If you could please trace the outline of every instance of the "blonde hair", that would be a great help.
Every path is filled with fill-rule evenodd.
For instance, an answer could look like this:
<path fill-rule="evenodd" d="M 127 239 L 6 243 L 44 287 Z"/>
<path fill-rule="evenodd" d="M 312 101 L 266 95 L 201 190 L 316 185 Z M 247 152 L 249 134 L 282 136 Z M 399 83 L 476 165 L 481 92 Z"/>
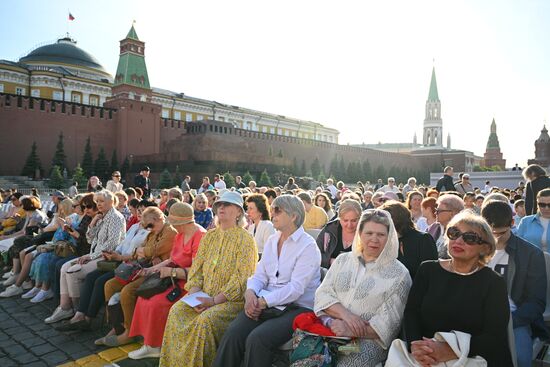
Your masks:
<path fill-rule="evenodd" d="M 59 203 L 58 210 L 58 215 L 60 218 L 64 218 L 72 214 L 73 199 L 66 198 Z"/>
<path fill-rule="evenodd" d="M 148 219 L 165 221 L 165 217 L 162 211 L 157 207 L 151 206 L 152 207 L 147 207 L 142 213 L 142 222 L 143 224 L 146 218 Z"/>
<path fill-rule="evenodd" d="M 492 233 L 492 229 L 486 220 L 482 216 L 474 214 L 468 211 L 465 211 L 458 214 L 452 218 L 447 227 L 448 228 L 456 225 L 460 223 L 472 228 L 479 233 L 485 243 L 484 245 L 488 246 L 488 253 L 480 252 L 478 261 L 480 265 L 484 266 L 487 265 L 492 258 L 496 250 L 496 241 Z M 446 237 L 447 243 L 450 240 Z"/>

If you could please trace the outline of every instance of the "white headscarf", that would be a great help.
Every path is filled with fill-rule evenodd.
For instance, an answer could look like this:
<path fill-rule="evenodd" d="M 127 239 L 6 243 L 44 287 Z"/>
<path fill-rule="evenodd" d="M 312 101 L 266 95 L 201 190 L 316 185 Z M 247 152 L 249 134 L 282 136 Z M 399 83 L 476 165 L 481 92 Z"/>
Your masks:
<path fill-rule="evenodd" d="M 376 260 L 374 261 L 375 267 L 379 267 L 384 266 L 398 258 L 399 244 L 398 235 L 395 229 L 390 213 L 384 210 L 378 209 L 369 209 L 364 211 L 361 217 L 357 228 L 352 247 L 352 251 L 363 260 L 363 256 L 360 250 L 361 245 L 360 230 L 361 224 L 366 216 L 372 217 L 373 216 L 381 216 L 386 218 L 389 224 L 387 241 L 382 251 Z M 375 222 L 369 219 L 368 222 Z"/>

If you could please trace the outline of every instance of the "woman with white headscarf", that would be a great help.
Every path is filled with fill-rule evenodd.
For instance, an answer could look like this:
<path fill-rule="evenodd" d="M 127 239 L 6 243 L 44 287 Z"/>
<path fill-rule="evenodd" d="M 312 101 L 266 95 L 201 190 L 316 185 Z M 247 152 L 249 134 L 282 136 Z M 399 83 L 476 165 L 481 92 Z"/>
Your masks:
<path fill-rule="evenodd" d="M 398 237 L 389 213 L 383 210 L 369 209 L 362 214 L 353 244 L 352 252 L 342 254 L 335 259 L 321 285 L 316 291 L 314 311 L 336 336 L 341 336 L 358 338 L 360 352 L 346 355 L 338 355 L 338 366 L 373 366 L 385 360 L 388 348 L 399 331 L 408 294 L 412 282 L 408 271 L 405 266 L 398 261 Z"/>

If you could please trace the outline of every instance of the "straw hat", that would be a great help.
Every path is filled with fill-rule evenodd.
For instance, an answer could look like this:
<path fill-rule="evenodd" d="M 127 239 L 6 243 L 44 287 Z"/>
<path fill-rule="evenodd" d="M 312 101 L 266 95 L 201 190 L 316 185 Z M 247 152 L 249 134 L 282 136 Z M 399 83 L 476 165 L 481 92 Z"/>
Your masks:
<path fill-rule="evenodd" d="M 170 208 L 168 218 L 168 223 L 174 226 L 182 225 L 196 222 L 194 221 L 194 211 L 191 205 L 182 202 L 178 202 L 173 204 Z"/>

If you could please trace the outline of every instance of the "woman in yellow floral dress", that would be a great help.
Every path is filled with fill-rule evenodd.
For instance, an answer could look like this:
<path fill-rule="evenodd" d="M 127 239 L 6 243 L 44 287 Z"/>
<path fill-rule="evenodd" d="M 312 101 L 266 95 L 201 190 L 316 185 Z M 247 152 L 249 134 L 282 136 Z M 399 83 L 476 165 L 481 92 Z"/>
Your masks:
<path fill-rule="evenodd" d="M 254 272 L 258 257 L 257 251 L 253 237 L 242 226 L 244 217 L 243 202 L 241 195 L 235 192 L 226 192 L 213 206 L 217 221 L 217 227 L 209 232 L 202 238 L 197 255 L 190 270 L 185 289 L 191 294 L 202 290 L 211 297 L 199 298 L 202 304 L 193 308 L 182 302 L 177 302 L 170 310 L 164 334 L 160 360 L 160 367 L 182 366 L 191 367 L 210 366 L 213 362 L 219 342 L 228 326 L 243 308 L 247 280 Z"/>

